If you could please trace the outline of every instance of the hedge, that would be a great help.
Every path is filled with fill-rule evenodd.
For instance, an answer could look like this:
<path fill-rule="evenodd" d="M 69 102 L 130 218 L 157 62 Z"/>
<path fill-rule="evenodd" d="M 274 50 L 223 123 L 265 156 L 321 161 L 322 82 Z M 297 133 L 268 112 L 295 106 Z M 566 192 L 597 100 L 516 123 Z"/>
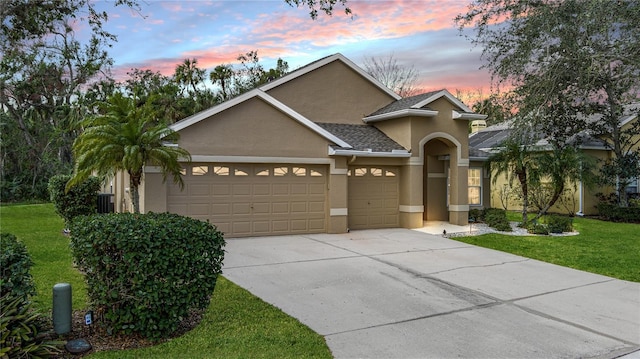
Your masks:
<path fill-rule="evenodd" d="M 209 223 L 169 213 L 132 214 L 128 213 L 107 214 L 77 217 L 71 224 L 71 247 L 76 262 L 85 275 L 88 286 L 88 295 L 96 313 L 101 316 L 108 332 L 128 334 L 137 333 L 152 339 L 166 338 L 176 330 L 180 322 L 193 310 L 206 308 L 215 287 L 217 276 L 221 273 L 225 243 L 222 233 Z"/>

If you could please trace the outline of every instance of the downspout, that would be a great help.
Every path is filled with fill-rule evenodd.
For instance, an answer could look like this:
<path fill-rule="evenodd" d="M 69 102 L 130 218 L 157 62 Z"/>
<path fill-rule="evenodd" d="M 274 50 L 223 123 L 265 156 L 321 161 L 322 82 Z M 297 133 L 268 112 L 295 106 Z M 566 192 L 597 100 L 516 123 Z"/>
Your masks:
<path fill-rule="evenodd" d="M 579 187 L 579 210 L 576 214 L 576 215 L 581 217 L 584 216 L 584 202 L 583 204 L 584 197 L 584 193 L 583 184 L 582 180 L 580 180 L 578 185 Z"/>
<path fill-rule="evenodd" d="M 357 156 L 356 155 L 352 155 L 351 159 L 348 161 L 348 164 L 350 164 L 354 162 L 357 158 Z"/>
<path fill-rule="evenodd" d="M 581 160 L 580 163 L 580 174 L 581 172 L 580 180 L 578 184 L 579 198 L 579 211 L 575 214 L 580 217 L 584 216 L 584 191 L 582 177 L 583 164 Z"/>

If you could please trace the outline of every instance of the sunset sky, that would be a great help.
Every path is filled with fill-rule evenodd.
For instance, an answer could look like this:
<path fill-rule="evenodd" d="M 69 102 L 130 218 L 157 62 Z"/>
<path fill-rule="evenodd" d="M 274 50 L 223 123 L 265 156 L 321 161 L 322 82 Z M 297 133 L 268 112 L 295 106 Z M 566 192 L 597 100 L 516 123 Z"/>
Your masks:
<path fill-rule="evenodd" d="M 105 28 L 118 36 L 118 41 L 109 51 L 114 60 L 114 73 L 118 78 L 132 68 L 150 69 L 168 75 L 173 73 L 175 66 L 187 58 L 197 58 L 199 68 L 211 69 L 220 64 L 235 64 L 237 55 L 256 49 L 266 69 L 274 66 L 279 57 L 287 61 L 292 70 L 323 57 L 339 52 L 361 66 L 365 57 L 386 58 L 392 54 L 402 65 L 415 67 L 419 72 L 419 85 L 424 91 L 446 88 L 455 94 L 455 90 L 476 91 L 481 88 L 488 94 L 489 88 L 489 77 L 486 70 L 480 70 L 480 48 L 474 48 L 468 40 L 460 35 L 453 21 L 457 14 L 466 11 L 468 0 L 349 1 L 348 5 L 354 14 L 353 18 L 344 14 L 343 8 L 338 8 L 332 17 L 321 14 L 316 21 L 310 19 L 307 8 L 292 8 L 282 0 L 236 1 L 175 1 L 141 0 L 141 14 L 124 7 L 113 7 L 113 2 L 99 0 L 96 6 L 108 12 L 110 18 Z"/>

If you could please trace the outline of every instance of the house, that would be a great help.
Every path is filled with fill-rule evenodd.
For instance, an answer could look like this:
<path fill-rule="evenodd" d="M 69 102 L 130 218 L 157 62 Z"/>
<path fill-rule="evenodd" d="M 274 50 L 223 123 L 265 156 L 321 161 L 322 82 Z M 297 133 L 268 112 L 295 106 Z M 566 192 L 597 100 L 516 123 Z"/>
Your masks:
<path fill-rule="evenodd" d="M 596 206 L 599 202 L 596 193 L 612 193 L 614 188 L 608 188 L 588 186 L 581 181 L 577 183 L 571 183 L 566 186 L 564 194 L 549 212 L 573 215 L 598 215 Z M 478 154 L 476 159 L 480 161 L 487 160 L 491 152 L 495 151 L 503 141 L 509 137 L 513 130 L 511 121 L 490 126 L 470 134 L 469 139 L 470 152 Z M 504 175 L 499 177 L 494 181 L 485 183 L 486 187 L 491 187 L 490 194 L 490 200 L 486 203 L 488 207 L 503 208 L 510 210 L 522 210 L 522 201 L 515 195 L 513 186 Z M 602 139 L 589 136 L 585 131 L 576 135 L 581 137 L 580 149 L 585 155 L 599 161 L 605 161 L 614 157 L 613 152 L 605 144 Z M 625 106 L 623 115 L 619 120 L 619 125 L 622 130 L 627 131 L 633 126 L 638 126 L 638 114 L 640 110 L 640 104 L 635 103 Z M 544 150 L 550 146 L 545 138 L 538 137 L 532 147 Z M 629 194 L 638 196 L 638 179 L 635 179 L 626 189 Z M 638 151 L 640 141 L 640 137 L 637 133 L 628 143 L 635 143 L 631 150 Z M 591 116 L 588 121 L 597 121 L 600 116 Z M 536 188 L 530 189 L 533 194 Z"/>
<path fill-rule="evenodd" d="M 489 190 L 482 185 L 483 165 L 469 156 L 468 135 L 469 121 L 487 117 L 475 113 L 445 89 L 404 98 L 391 91 L 340 53 L 321 59 L 251 91 L 173 124 L 171 128 L 180 134 L 178 145 L 192 153 L 192 162 L 183 164 L 184 189 L 164 179 L 158 168 L 146 167 L 141 189 L 141 211 L 167 211 L 210 221 L 229 237 L 307 233 L 343 233 L 353 229 L 396 227 L 419 228 L 428 220 L 448 221 L 462 226 L 468 223 L 469 193 L 477 206 L 489 197 Z M 115 199 L 117 211 L 125 211 L 129 207 L 125 174 L 116 179 Z"/>

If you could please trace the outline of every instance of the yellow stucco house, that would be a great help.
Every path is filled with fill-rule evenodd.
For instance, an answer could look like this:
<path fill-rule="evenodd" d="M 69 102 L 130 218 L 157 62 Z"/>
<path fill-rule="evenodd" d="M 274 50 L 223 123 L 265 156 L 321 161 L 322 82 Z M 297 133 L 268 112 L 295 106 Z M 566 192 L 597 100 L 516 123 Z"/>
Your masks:
<path fill-rule="evenodd" d="M 172 212 L 210 221 L 229 237 L 307 233 L 343 233 L 353 229 L 394 227 L 419 228 L 427 220 L 441 220 L 460 225 L 468 224 L 469 196 L 476 206 L 489 199 L 489 190 L 481 184 L 485 178 L 481 163 L 469 156 L 468 133 L 469 121 L 487 117 L 475 113 L 445 89 L 402 99 L 340 53 L 321 59 L 251 91 L 173 124 L 171 128 L 180 134 L 178 145 L 191 153 L 192 162 L 183 164 L 184 190 L 164 179 L 156 167 L 146 167 L 141 188 L 141 212 Z M 121 174 L 114 181 L 116 211 L 130 211 L 126 174 Z"/>
<path fill-rule="evenodd" d="M 565 192 L 558 202 L 551 208 L 549 212 L 571 215 L 598 215 L 597 206 L 598 202 L 597 193 L 613 193 L 614 188 L 592 186 L 590 187 L 580 182 L 567 184 Z M 490 153 L 513 132 L 510 121 L 485 128 L 470 135 L 469 144 L 471 151 L 479 153 L 478 160 L 487 160 Z M 502 208 L 518 211 L 522 209 L 522 201 L 512 192 L 514 184 L 510 184 L 504 175 L 497 178 L 495 182 L 485 182 L 485 186 L 490 188 L 490 200 L 486 202 L 486 207 Z M 585 155 L 593 158 L 596 162 L 603 161 L 613 158 L 613 152 L 604 144 L 603 140 L 581 133 L 582 142 L 579 148 Z M 619 120 L 619 126 L 624 132 L 633 126 L 638 126 L 638 114 L 640 110 L 640 103 L 625 105 L 623 116 Z M 639 191 L 637 178 L 625 189 L 630 195 L 637 196 Z M 548 143 L 544 138 L 540 138 L 533 147 L 543 150 L 548 147 Z M 636 135 L 630 142 L 635 144 L 631 150 L 638 151 L 640 146 L 640 137 Z M 596 121 L 599 116 L 591 116 L 590 121 Z M 536 192 L 535 188 L 530 192 Z"/>

